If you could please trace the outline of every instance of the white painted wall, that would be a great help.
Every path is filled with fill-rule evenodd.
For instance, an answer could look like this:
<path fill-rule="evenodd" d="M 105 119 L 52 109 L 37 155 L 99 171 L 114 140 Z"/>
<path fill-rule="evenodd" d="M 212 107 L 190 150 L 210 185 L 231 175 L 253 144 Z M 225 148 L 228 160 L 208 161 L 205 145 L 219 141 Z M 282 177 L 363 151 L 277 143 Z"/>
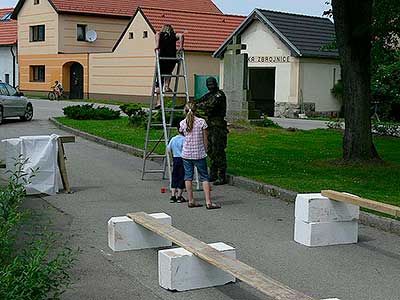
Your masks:
<path fill-rule="evenodd" d="M 334 59 L 306 58 L 299 58 L 291 56 L 291 52 L 275 34 L 259 21 L 255 21 L 242 33 L 241 42 L 247 45 L 247 49 L 242 52 L 248 53 L 249 57 L 255 56 L 256 57 L 289 57 L 289 62 L 284 62 L 276 63 L 267 61 L 261 62 L 253 62 L 249 61 L 249 68 L 276 68 L 275 87 L 275 102 L 287 102 L 295 104 L 300 104 L 300 96 L 302 96 L 304 102 L 316 103 L 316 112 L 324 112 L 339 111 L 341 106 L 341 102 L 332 96 L 331 91 L 333 85 L 340 77 L 340 68 L 339 61 Z M 223 59 L 220 63 L 223 64 Z M 222 65 L 220 70 L 223 70 Z M 334 76 L 334 69 L 336 70 Z"/>
<path fill-rule="evenodd" d="M 12 86 L 13 84 L 13 58 L 10 50 L 11 46 L 0 46 L 0 80 L 4 82 L 6 82 L 5 78 L 5 74 L 9 74 L 10 80 L 9 78 L 9 82 Z M 15 72 L 16 70 L 15 79 L 15 85 L 18 85 L 18 65 L 16 62 Z M 12 48 L 14 49 L 14 53 L 16 53 L 16 45 Z M 17 59 L 16 57 L 16 61 L 17 63 Z"/>
<path fill-rule="evenodd" d="M 341 101 L 337 100 L 331 93 L 333 86 L 340 78 L 341 72 L 339 62 L 338 60 L 324 59 L 306 59 L 300 59 L 301 88 L 303 95 L 304 102 L 311 102 L 316 104 L 316 112 L 324 112 L 339 111 L 341 107 Z"/>
<path fill-rule="evenodd" d="M 290 57 L 288 62 L 281 63 L 261 62 L 249 62 L 249 68 L 267 68 L 276 67 L 275 87 L 275 102 L 285 102 L 298 103 L 298 60 L 294 57 L 292 57 L 288 48 L 263 24 L 259 21 L 255 21 L 242 34 L 241 42 L 247 45 L 247 50 L 243 51 L 244 53 L 248 53 L 249 57 L 255 56 L 259 57 L 272 56 L 279 56 Z"/>

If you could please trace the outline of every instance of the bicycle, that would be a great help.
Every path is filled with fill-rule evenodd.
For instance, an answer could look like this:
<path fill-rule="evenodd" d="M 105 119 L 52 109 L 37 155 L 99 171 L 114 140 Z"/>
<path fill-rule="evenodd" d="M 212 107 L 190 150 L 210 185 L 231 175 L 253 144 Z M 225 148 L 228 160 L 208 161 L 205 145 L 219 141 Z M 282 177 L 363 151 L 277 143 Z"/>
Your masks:
<path fill-rule="evenodd" d="M 57 101 L 61 98 L 63 97 L 63 91 L 60 91 L 57 87 L 53 86 L 52 87 L 52 92 L 51 90 L 48 94 L 48 99 L 51 101 L 57 100 Z"/>

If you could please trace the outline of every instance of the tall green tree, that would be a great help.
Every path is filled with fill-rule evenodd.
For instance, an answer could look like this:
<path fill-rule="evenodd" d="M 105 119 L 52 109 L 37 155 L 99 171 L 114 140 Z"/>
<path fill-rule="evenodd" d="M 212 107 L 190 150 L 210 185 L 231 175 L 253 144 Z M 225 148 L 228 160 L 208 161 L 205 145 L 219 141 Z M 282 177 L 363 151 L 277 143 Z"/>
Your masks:
<path fill-rule="evenodd" d="M 343 158 L 347 161 L 366 161 L 379 158 L 378 154 L 372 140 L 370 112 L 371 96 L 371 33 L 373 4 L 373 0 L 332 0 L 332 8 L 335 25 L 336 37 L 337 45 L 339 52 L 342 75 L 343 89 L 343 99 L 345 107 L 345 131 L 343 143 Z"/>
<path fill-rule="evenodd" d="M 400 121 L 400 6 L 398 0 L 375 0 L 373 6 L 372 43 L 372 89 L 374 100 L 379 101 L 380 105 L 379 115 L 382 119 L 390 121 L 395 120 Z"/>

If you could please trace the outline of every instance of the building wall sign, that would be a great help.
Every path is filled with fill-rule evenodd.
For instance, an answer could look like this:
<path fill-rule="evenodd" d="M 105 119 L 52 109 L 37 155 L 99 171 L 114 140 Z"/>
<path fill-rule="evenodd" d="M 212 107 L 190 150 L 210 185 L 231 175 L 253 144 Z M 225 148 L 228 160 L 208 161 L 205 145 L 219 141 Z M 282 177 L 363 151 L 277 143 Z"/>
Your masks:
<path fill-rule="evenodd" d="M 251 63 L 290 63 L 290 56 L 249 56 L 248 58 L 248 62 Z"/>

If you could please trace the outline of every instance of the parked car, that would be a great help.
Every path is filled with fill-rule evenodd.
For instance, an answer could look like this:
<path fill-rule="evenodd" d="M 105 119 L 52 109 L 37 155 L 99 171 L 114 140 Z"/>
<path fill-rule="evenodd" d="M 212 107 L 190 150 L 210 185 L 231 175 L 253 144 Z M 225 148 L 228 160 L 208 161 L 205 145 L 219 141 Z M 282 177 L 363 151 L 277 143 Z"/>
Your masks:
<path fill-rule="evenodd" d="M 33 116 L 33 108 L 32 104 L 28 100 L 21 92 L 14 88 L 10 85 L 6 83 L 0 82 L 0 124 L 2 124 L 5 118 L 12 117 L 18 117 L 24 121 L 28 121 L 32 120 Z"/>

